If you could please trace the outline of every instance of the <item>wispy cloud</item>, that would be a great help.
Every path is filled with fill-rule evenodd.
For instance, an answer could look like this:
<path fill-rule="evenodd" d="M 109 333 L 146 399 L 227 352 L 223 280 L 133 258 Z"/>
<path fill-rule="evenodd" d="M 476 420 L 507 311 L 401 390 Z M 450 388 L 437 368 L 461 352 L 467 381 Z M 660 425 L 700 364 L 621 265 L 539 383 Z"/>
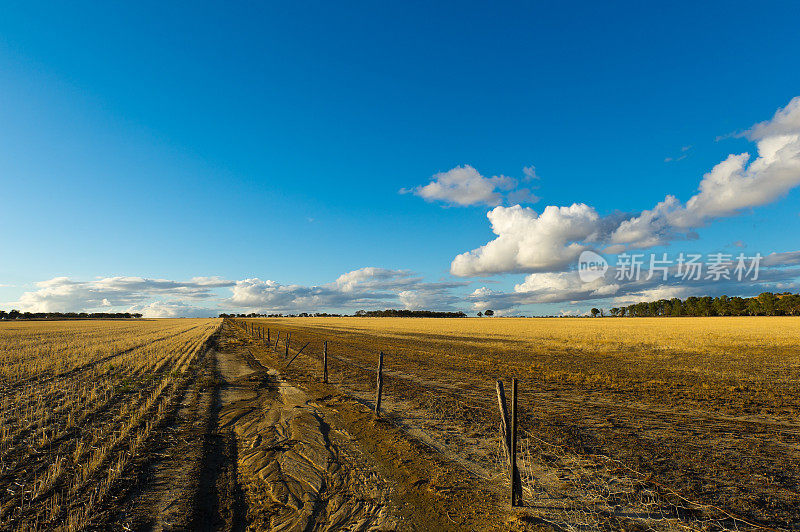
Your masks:
<path fill-rule="evenodd" d="M 692 147 L 691 145 L 687 146 L 683 146 L 680 150 L 680 154 L 678 155 L 665 157 L 664 162 L 675 162 L 680 161 L 688 157 L 690 151 Z"/>

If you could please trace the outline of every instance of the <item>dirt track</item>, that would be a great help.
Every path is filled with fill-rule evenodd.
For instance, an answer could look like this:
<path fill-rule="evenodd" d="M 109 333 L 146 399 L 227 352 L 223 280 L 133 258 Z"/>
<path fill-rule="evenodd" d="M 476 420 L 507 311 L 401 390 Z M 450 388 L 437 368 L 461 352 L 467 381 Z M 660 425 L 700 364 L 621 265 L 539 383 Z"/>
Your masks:
<path fill-rule="evenodd" d="M 375 417 L 365 405 L 331 386 L 293 375 L 290 383 L 277 369 L 286 363 L 252 342 L 227 323 L 192 370 L 193 375 L 173 413 L 115 491 L 115 500 L 93 521 L 97 529 L 142 530 L 414 530 L 522 529 L 531 527 L 506 510 L 500 493 L 416 439 L 410 438 L 396 426 Z"/>

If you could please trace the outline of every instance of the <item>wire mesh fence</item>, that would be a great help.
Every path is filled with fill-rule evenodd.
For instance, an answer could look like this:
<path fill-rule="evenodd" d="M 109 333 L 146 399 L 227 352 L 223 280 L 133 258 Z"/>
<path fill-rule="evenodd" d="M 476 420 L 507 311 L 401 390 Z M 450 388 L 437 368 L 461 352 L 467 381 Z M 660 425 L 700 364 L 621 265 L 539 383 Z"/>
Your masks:
<path fill-rule="evenodd" d="M 564 445 L 548 441 L 524 425 L 536 414 L 523 398 L 520 413 L 522 425 L 518 436 L 517 465 L 522 483 L 522 505 L 527 513 L 559 530 L 575 531 L 594 530 L 616 530 L 659 531 L 682 530 L 714 531 L 787 530 L 791 528 L 761 524 L 737 515 L 733 511 L 690 499 L 631 466 L 604 454 L 581 452 Z M 510 486 L 509 448 L 491 382 L 484 387 L 464 388 L 405 371 L 393 371 L 390 362 L 383 373 L 383 416 L 446 455 L 471 473 L 489 482 Z M 373 367 L 344 356 L 327 353 L 329 384 L 370 407 L 374 406 L 378 355 Z M 290 332 L 267 331 L 246 322 L 231 320 L 242 330 L 265 342 L 278 357 L 294 354 L 307 342 L 296 340 L 295 347 L 285 348 Z M 321 365 L 322 357 L 308 349 L 302 354 L 301 363 L 294 361 L 294 370 L 321 377 L 324 370 Z"/>

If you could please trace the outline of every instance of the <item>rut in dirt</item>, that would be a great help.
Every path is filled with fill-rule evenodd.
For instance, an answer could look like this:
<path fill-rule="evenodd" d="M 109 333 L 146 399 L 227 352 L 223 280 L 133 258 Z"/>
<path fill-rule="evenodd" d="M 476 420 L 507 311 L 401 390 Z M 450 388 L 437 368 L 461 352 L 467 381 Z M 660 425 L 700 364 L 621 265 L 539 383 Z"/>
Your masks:
<path fill-rule="evenodd" d="M 303 391 L 284 382 L 277 371 L 263 367 L 246 348 L 233 339 L 225 340 L 224 334 L 217 353 L 220 374 L 224 382 L 221 395 L 220 426 L 223 431 L 234 430 L 238 444 L 239 476 L 247 498 L 248 523 L 253 529 L 276 530 L 338 530 L 346 526 L 355 530 L 388 530 L 397 528 L 396 520 L 392 515 L 389 488 L 379 475 L 368 465 L 349 437 L 329 426 L 318 406 L 309 400 Z"/>
<path fill-rule="evenodd" d="M 191 369 L 193 375 L 174 410 L 167 418 L 148 444 L 147 451 L 137 458 L 133 468 L 136 472 L 119 491 L 120 507 L 106 515 L 94 528 L 105 530 L 166 531 L 189 530 L 215 530 L 238 531 L 246 529 L 244 497 L 237 480 L 237 455 L 236 438 L 232 432 L 219 430 L 219 417 L 223 382 L 217 370 L 216 335 L 209 340 L 203 353 Z"/>

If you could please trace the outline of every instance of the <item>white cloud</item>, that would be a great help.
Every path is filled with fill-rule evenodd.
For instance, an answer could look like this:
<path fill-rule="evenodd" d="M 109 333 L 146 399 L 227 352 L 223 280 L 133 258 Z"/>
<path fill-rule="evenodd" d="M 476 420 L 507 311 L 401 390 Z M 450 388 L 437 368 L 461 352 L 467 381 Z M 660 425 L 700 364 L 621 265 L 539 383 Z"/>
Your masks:
<path fill-rule="evenodd" d="M 646 247 L 666 243 L 691 229 L 706 226 L 711 220 L 735 215 L 746 209 L 761 206 L 772 202 L 800 184 L 800 97 L 795 97 L 785 108 L 778 110 L 772 120 L 757 124 L 743 135 L 757 142 L 758 157 L 750 162 L 750 153 L 731 154 L 702 177 L 698 192 L 683 205 L 673 196 L 668 196 L 652 210 L 644 211 L 641 215 L 623 223 L 612 236 L 612 243 L 629 244 L 633 247 Z"/>
<path fill-rule="evenodd" d="M 438 309 L 442 308 L 440 301 L 440 294 L 425 291 L 405 290 L 398 293 L 398 297 L 404 309 L 413 310 L 425 310 L 434 308 Z"/>
<path fill-rule="evenodd" d="M 187 282 L 135 277 L 120 277 L 100 278 L 90 281 L 77 281 L 63 276 L 36 283 L 38 289 L 23 293 L 18 301 L 5 304 L 10 307 L 32 312 L 65 312 L 118 311 L 141 312 L 145 317 L 210 316 L 234 310 L 291 313 L 305 311 L 337 310 L 367 308 L 396 308 L 449 310 L 463 300 L 451 291 L 469 283 L 448 281 L 427 282 L 407 271 L 368 267 L 345 273 L 332 282 L 319 286 L 283 285 L 274 281 L 255 278 L 231 281 L 216 277 L 196 277 Z M 226 298 L 219 291 L 225 288 L 231 289 L 231 296 Z"/>
<path fill-rule="evenodd" d="M 460 299 L 450 291 L 467 283 L 461 282 L 441 282 L 429 283 L 405 270 L 393 270 L 371 267 L 366 267 L 343 274 L 334 281 L 320 286 L 284 285 L 271 280 L 247 279 L 236 283 L 229 304 L 235 307 L 254 309 L 264 312 L 294 312 L 366 307 L 375 308 L 400 307 L 408 309 L 418 309 L 447 310 Z"/>
<path fill-rule="evenodd" d="M 764 258 L 761 263 L 764 266 L 781 266 L 796 265 L 800 264 L 800 251 L 792 251 L 790 252 L 771 253 Z"/>
<path fill-rule="evenodd" d="M 410 279 L 412 273 L 401 270 L 394 270 L 372 267 L 367 267 L 345 273 L 338 277 L 334 284 L 343 292 L 350 292 L 372 288 L 378 288 L 382 289 L 408 286 L 409 284 L 413 284 L 417 281 Z"/>
<path fill-rule="evenodd" d="M 653 208 L 633 216 L 617 214 L 601 218 L 592 207 L 582 204 L 574 204 L 569 207 L 547 206 L 540 216 L 529 208 L 497 206 L 487 214 L 497 238 L 481 247 L 455 257 L 451 265 L 451 273 L 458 276 L 474 276 L 510 272 L 562 272 L 588 244 L 604 245 L 606 253 L 618 253 L 629 248 L 647 248 L 666 244 L 673 240 L 698 238 L 695 229 L 705 226 L 715 219 L 737 215 L 747 209 L 771 203 L 800 184 L 800 97 L 796 97 L 784 108 L 777 111 L 771 120 L 757 124 L 743 134 L 757 143 L 758 157 L 751 161 L 749 153 L 731 154 L 702 177 L 696 194 L 684 204 L 670 194 Z"/>
<path fill-rule="evenodd" d="M 525 176 L 526 180 L 539 179 L 539 177 L 536 172 L 535 167 L 536 166 L 530 165 L 523 168 L 523 173 Z"/>
<path fill-rule="evenodd" d="M 503 203 L 504 195 L 509 195 L 509 201 L 533 203 L 539 199 L 526 188 L 516 190 L 519 184 L 516 179 L 502 175 L 490 177 L 484 177 L 473 167 L 469 165 L 462 165 L 448 171 L 435 174 L 427 185 L 417 187 L 411 190 L 403 189 L 403 193 L 411 192 L 429 201 L 440 201 L 461 206 L 480 205 L 496 206 Z M 536 176 L 532 167 L 527 167 L 523 170 L 528 179 Z"/>
<path fill-rule="evenodd" d="M 219 313 L 215 310 L 193 306 L 181 301 L 154 301 L 139 309 L 133 309 L 142 314 L 144 318 L 164 318 L 187 317 L 202 318 L 215 317 Z"/>
<path fill-rule="evenodd" d="M 701 292 L 688 286 L 674 286 L 660 286 L 653 288 L 637 291 L 614 298 L 613 301 L 616 304 L 627 305 L 645 301 L 655 301 L 665 299 L 679 298 L 683 299 L 691 295 Z"/>
<path fill-rule="evenodd" d="M 667 282 L 657 275 L 647 280 L 646 269 L 638 280 L 617 280 L 615 268 L 610 268 L 605 276 L 587 283 L 582 281 L 576 271 L 532 273 L 526 276 L 523 282 L 514 286 L 513 292 L 501 292 L 482 287 L 468 296 L 473 303 L 473 309 L 489 308 L 512 309 L 527 305 L 567 302 L 574 304 L 585 301 L 609 302 L 613 304 L 624 304 L 677 297 L 684 298 L 691 295 L 753 295 L 766 291 L 778 291 L 796 288 L 795 280 L 800 276 L 800 268 L 789 268 L 785 265 L 800 263 L 800 252 L 769 255 L 775 258 L 771 261 L 764 260 L 757 280 L 747 279 L 740 281 L 733 277 L 728 280 L 713 281 L 705 278 L 696 281 L 679 279 L 673 266 Z"/>
<path fill-rule="evenodd" d="M 579 300 L 608 297 L 617 293 L 621 286 L 608 276 L 600 278 L 590 282 L 582 282 L 575 271 L 568 272 L 556 272 L 536 273 L 527 275 L 523 283 L 515 285 L 514 289 L 516 293 L 526 294 L 530 296 L 537 295 L 542 302 L 573 300 Z"/>
<path fill-rule="evenodd" d="M 530 208 L 524 208 L 518 205 L 507 207 L 497 206 L 486 215 L 497 238 L 475 250 L 458 255 L 451 263 L 451 273 L 458 276 L 473 276 L 506 272 L 543 271 L 562 269 L 575 260 L 587 246 L 582 243 L 595 239 L 600 228 L 600 218 L 594 209 L 584 204 L 574 204 L 569 207 L 559 207 L 549 206 L 540 214 Z"/>
<path fill-rule="evenodd" d="M 185 282 L 137 277 L 116 277 L 102 278 L 86 282 L 73 280 L 67 277 L 57 277 L 36 283 L 38 290 L 24 292 L 18 301 L 10 304 L 24 311 L 37 312 L 55 312 L 86 311 L 97 309 L 108 311 L 109 307 L 128 309 L 138 305 L 146 304 L 154 299 L 166 297 L 193 300 L 203 300 L 214 296 L 213 289 L 233 286 L 234 282 L 216 278 L 201 277 Z"/>

